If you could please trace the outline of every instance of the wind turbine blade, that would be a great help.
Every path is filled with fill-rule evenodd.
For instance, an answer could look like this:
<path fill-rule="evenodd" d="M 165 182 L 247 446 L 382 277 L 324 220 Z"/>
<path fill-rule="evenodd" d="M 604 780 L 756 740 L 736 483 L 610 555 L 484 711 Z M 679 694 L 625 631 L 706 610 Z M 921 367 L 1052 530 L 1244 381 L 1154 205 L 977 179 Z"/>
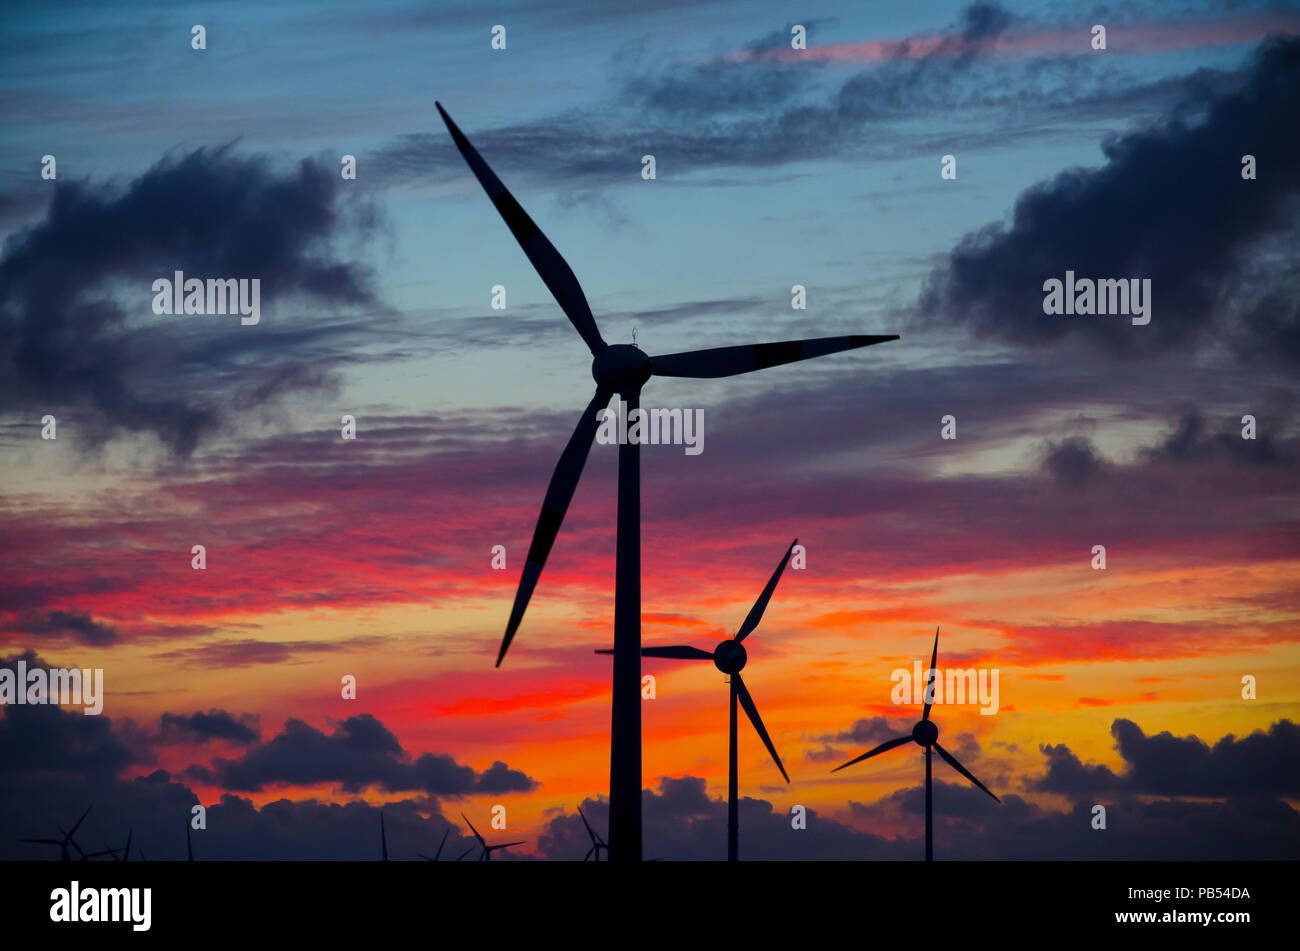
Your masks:
<path fill-rule="evenodd" d="M 689 646 L 681 646 L 653 647 L 642 648 L 641 653 L 642 657 L 653 657 L 675 659 L 692 659 L 713 660 L 712 652 Z"/>
<path fill-rule="evenodd" d="M 438 861 L 445 845 L 447 839 L 449 835 L 450 829 L 445 831 L 439 846 L 435 854 L 434 861 Z"/>
<path fill-rule="evenodd" d="M 963 766 L 948 752 L 935 741 L 934 748 L 947 763 L 996 801 L 1001 801 L 971 773 Z"/>
<path fill-rule="evenodd" d="M 72 829 L 65 834 L 69 839 L 73 836 L 86 817 L 93 807 L 93 802 L 72 827 Z"/>
<path fill-rule="evenodd" d="M 465 815 L 462 812 L 462 817 L 467 824 L 479 844 L 486 850 L 487 845 L 475 828 Z"/>
<path fill-rule="evenodd" d="M 62 845 L 64 840 L 30 838 L 22 838 L 15 841 L 22 843 L 49 844 Z"/>
<path fill-rule="evenodd" d="M 898 335 L 852 335 L 716 348 L 652 357 L 652 374 L 659 376 L 702 378 L 726 377 L 898 339 Z"/>
<path fill-rule="evenodd" d="M 512 842 L 488 846 L 488 850 L 492 851 L 509 848 L 510 847 L 525 844 L 524 840 L 523 841 Z"/>
<path fill-rule="evenodd" d="M 458 862 L 462 860 L 473 850 L 473 845 L 459 855 L 454 861 Z"/>
<path fill-rule="evenodd" d="M 593 829 L 579 806 L 577 810 L 589 836 L 589 837 L 593 843 L 593 849 L 597 839 L 597 838 Z"/>
<path fill-rule="evenodd" d="M 592 854 L 596 851 L 596 847 L 593 845 L 587 852 L 584 857 L 583 862 L 588 861 L 592 859 Z"/>
<path fill-rule="evenodd" d="M 936 686 L 939 679 L 939 670 L 935 670 L 935 664 L 939 657 L 939 628 L 935 628 L 935 649 L 930 654 L 930 673 L 926 673 L 926 708 L 919 717 L 923 720 L 930 720 L 930 709 L 935 703 L 935 692 L 932 685 Z"/>
<path fill-rule="evenodd" d="M 759 736 L 762 740 L 786 782 L 789 783 L 789 777 L 761 719 L 754 703 L 739 673 L 734 673 L 730 675 L 737 686 L 737 697 Z"/>
<path fill-rule="evenodd" d="M 455 144 L 550 292 L 595 356 L 606 348 L 579 282 L 568 264 L 494 173 L 437 101 L 435 105 L 446 124 Z"/>
<path fill-rule="evenodd" d="M 887 741 L 867 752 L 833 769 L 832 773 L 846 768 L 857 763 L 901 745 L 912 740 L 912 736 L 909 734 L 904 736 L 898 737 Z"/>
<path fill-rule="evenodd" d="M 417 851 L 417 855 L 426 861 L 432 862 L 437 860 Z"/>
<path fill-rule="evenodd" d="M 499 668 L 517 631 L 577 486 L 599 423 L 596 417 L 597 410 L 607 405 L 612 392 L 599 388 L 586 408 L 558 461 L 547 490 L 496 663 Z"/>
<path fill-rule="evenodd" d="M 388 851 L 386 841 L 386 832 L 383 813 L 381 811 L 381 836 L 382 858 L 383 861 L 388 861 L 389 859 Z"/>
<path fill-rule="evenodd" d="M 796 537 L 786 552 L 757 601 L 754 604 L 734 639 L 738 642 L 743 641 L 759 624 L 781 576 L 787 565 L 794 547 L 797 543 Z"/>
<path fill-rule="evenodd" d="M 129 855 L 133 833 L 133 828 L 129 828 L 128 833 L 128 837 L 124 851 L 122 861 L 129 861 Z"/>

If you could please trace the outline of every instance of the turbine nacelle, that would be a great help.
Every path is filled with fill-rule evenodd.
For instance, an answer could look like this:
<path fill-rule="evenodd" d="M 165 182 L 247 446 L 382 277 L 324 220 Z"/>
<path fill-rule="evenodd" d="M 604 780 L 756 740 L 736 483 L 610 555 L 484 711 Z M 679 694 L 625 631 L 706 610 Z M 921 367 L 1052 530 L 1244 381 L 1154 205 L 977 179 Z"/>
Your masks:
<path fill-rule="evenodd" d="M 931 720 L 921 720 L 916 723 L 912 730 L 912 738 L 915 743 L 926 748 L 932 747 L 937 741 L 939 733 L 937 725 Z"/>
<path fill-rule="evenodd" d="M 720 671 L 727 674 L 735 674 L 740 672 L 745 666 L 747 662 L 747 652 L 741 643 L 732 639 L 728 639 L 721 642 L 715 649 L 713 653 L 713 662 Z"/>
<path fill-rule="evenodd" d="M 592 362 L 592 375 L 601 390 L 623 393 L 636 392 L 648 381 L 652 373 L 651 359 L 647 354 L 634 345 L 617 344 L 608 346 L 595 355 Z"/>

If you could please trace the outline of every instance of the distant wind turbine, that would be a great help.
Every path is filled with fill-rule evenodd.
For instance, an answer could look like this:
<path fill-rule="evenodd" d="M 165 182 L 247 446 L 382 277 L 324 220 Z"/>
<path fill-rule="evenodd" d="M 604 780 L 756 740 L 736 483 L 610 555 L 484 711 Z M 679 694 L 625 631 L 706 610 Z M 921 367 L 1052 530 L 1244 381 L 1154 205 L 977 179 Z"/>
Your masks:
<path fill-rule="evenodd" d="M 688 646 L 654 647 L 641 648 L 641 656 L 648 657 L 711 660 L 720 671 L 730 675 L 728 832 L 728 861 L 738 861 L 738 791 L 737 700 L 741 705 L 787 783 L 789 778 L 740 674 L 747 662 L 747 653 L 742 643 L 758 626 L 797 543 L 796 537 L 786 552 L 734 638 L 724 640 L 711 652 Z M 612 653 L 606 649 L 596 653 Z"/>
<path fill-rule="evenodd" d="M 715 348 L 651 357 L 633 345 L 609 345 L 603 340 L 581 286 L 568 264 L 520 205 L 441 106 L 435 103 L 455 144 L 541 278 L 593 355 L 591 371 L 597 388 L 561 455 L 546 492 L 496 663 L 499 668 L 522 619 L 573 496 L 598 427 L 597 413 L 618 392 L 630 415 L 640 409 L 640 389 L 653 376 L 701 378 L 726 377 L 898 339 L 897 335 L 852 335 Z M 613 678 L 612 691 L 609 840 L 611 861 L 639 862 L 641 858 L 641 728 L 640 663 L 641 612 L 639 443 L 629 440 L 619 443 Z"/>
<path fill-rule="evenodd" d="M 117 853 L 117 850 L 113 850 L 113 856 L 115 861 L 128 861 L 131 845 L 133 833 L 133 828 L 128 828 L 128 836 L 120 858 Z"/>
<path fill-rule="evenodd" d="M 60 861 L 71 861 L 69 846 L 76 848 L 79 854 L 85 855 L 73 840 L 73 836 L 93 807 L 93 802 L 72 827 L 70 831 L 66 831 L 60 826 L 56 825 L 63 837 L 62 839 L 28 838 L 21 839 L 17 841 L 26 843 L 56 845 L 60 847 Z"/>
<path fill-rule="evenodd" d="M 591 860 L 600 861 L 600 854 L 603 849 L 608 860 L 609 850 L 608 845 L 595 831 L 586 818 L 579 805 L 578 811 L 591 841 L 592 845 L 584 857 L 584 861 Z"/>
<path fill-rule="evenodd" d="M 450 828 L 445 831 L 439 846 L 434 857 L 431 858 L 421 853 L 417 853 L 422 858 L 428 861 L 439 861 L 444 846 L 449 835 Z"/>
<path fill-rule="evenodd" d="M 504 849 L 525 843 L 521 841 L 492 845 L 488 845 L 469 820 L 462 812 L 462 817 L 469 827 L 475 838 L 483 850 L 480 857 L 479 861 L 490 861 L 492 852 Z"/>
<path fill-rule="evenodd" d="M 939 676 L 936 667 L 939 629 L 937 627 L 927 683 L 922 719 L 915 724 L 910 734 L 888 740 L 869 751 L 831 770 L 835 772 L 911 741 L 923 747 L 925 754 L 925 861 L 933 861 L 932 836 L 932 795 L 931 760 L 932 752 L 937 752 L 949 765 L 996 801 L 1001 801 L 954 757 L 938 743 L 939 728 L 930 718 L 934 697 L 933 680 Z"/>

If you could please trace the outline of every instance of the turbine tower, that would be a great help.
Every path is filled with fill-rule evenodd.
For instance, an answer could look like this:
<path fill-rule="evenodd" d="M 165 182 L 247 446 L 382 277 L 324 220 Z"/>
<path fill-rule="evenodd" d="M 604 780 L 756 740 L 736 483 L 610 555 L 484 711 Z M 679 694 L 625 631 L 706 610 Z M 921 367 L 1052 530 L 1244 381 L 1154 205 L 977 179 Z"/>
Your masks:
<path fill-rule="evenodd" d="M 912 741 L 923 747 L 925 758 L 925 861 L 933 861 L 932 836 L 932 782 L 931 755 L 936 751 L 950 766 L 999 803 L 999 799 L 954 757 L 938 743 L 939 728 L 930 718 L 934 697 L 933 680 L 939 676 L 936 667 L 939 629 L 937 627 L 927 683 L 922 719 L 915 724 L 910 734 L 888 740 L 869 751 L 832 770 L 836 772 L 861 761 Z"/>
<path fill-rule="evenodd" d="M 546 493 L 496 663 L 499 667 L 521 622 L 575 490 L 598 426 L 596 415 L 617 392 L 630 414 L 639 409 L 642 386 L 653 376 L 701 378 L 726 377 L 897 339 L 897 335 L 853 335 L 716 348 L 651 357 L 634 345 L 608 345 L 601 336 L 584 293 L 569 265 L 510 193 L 442 107 L 435 103 L 455 144 L 541 278 L 591 352 L 595 394 L 583 412 L 557 464 Z M 618 450 L 617 526 L 613 673 L 612 678 L 609 831 L 611 861 L 638 862 L 641 858 L 641 761 L 640 636 L 641 612 L 639 443 L 622 441 Z"/>
<path fill-rule="evenodd" d="M 747 653 L 741 642 L 756 629 L 797 544 L 797 537 L 786 552 L 734 638 L 724 640 L 711 652 L 689 646 L 653 647 L 643 648 L 640 654 L 644 657 L 711 660 L 719 670 L 729 675 L 730 683 L 728 820 L 728 861 L 738 861 L 738 778 L 737 701 L 739 702 L 787 783 L 789 778 L 740 674 L 747 662 Z M 596 653 L 612 653 L 606 649 Z"/>

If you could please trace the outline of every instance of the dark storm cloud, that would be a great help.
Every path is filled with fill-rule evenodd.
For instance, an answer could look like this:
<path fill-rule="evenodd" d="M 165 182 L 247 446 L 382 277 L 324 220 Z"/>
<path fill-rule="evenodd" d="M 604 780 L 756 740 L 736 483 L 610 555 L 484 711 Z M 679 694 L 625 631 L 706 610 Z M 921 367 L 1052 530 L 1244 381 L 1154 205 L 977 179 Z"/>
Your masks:
<path fill-rule="evenodd" d="M 1219 336 L 1248 359 L 1265 358 L 1292 365 L 1300 360 L 1300 282 L 1294 262 L 1300 237 L 1293 225 L 1300 182 L 1300 124 L 1276 119 L 1300 113 L 1300 37 L 1265 41 L 1244 74 L 1241 90 L 1229 94 L 1195 93 L 1161 123 L 1110 139 L 1103 146 L 1107 163 L 1096 169 L 1071 169 L 1026 191 L 1017 200 L 1010 226 L 995 223 L 967 236 L 929 278 L 919 305 L 932 322 L 965 323 L 978 335 L 1023 344 L 1044 344 L 1069 335 L 1083 336 L 1109 352 L 1142 356 Z M 1067 269 L 1080 278 L 1150 278 L 1152 290 L 1151 323 L 1137 328 L 1126 318 L 1043 315 L 1044 280 L 1064 277 Z M 1241 178 L 1241 155 L 1255 155 L 1260 177 L 1252 182 Z"/>
<path fill-rule="evenodd" d="M 480 775 L 468 766 L 458 764 L 451 755 L 426 753 L 412 759 L 391 731 L 370 714 L 361 714 L 340 722 L 329 735 L 297 719 L 287 720 L 283 732 L 234 760 L 217 758 L 211 769 L 196 767 L 190 775 L 238 791 L 255 791 L 278 784 L 297 785 L 336 783 L 352 794 L 374 785 L 390 791 L 420 791 L 436 796 L 460 796 L 478 791 L 496 793 L 525 792 L 539 785 L 524 774 L 499 762 Z"/>
<path fill-rule="evenodd" d="M 80 710 L 64 710 L 57 705 L 41 704 L 5 704 L 0 722 L 0 763 L 5 764 L 0 774 L 13 780 L 21 776 L 42 775 L 57 776 L 61 782 L 75 781 L 76 777 L 103 779 L 114 776 L 123 769 L 139 761 L 137 754 L 114 732 L 111 719 L 104 715 L 87 716 Z M 49 665 L 31 650 L 0 659 L 0 666 L 15 669 L 21 659 L 29 671 L 36 668 L 48 669 Z"/>
<path fill-rule="evenodd" d="M 150 375 L 157 346 L 174 351 L 179 330 L 151 313 L 152 281 L 182 269 L 188 277 L 261 278 L 266 307 L 293 296 L 336 307 L 374 303 L 364 270 L 335 258 L 330 245 L 335 236 L 370 223 L 365 213 L 353 217 L 340 199 L 338 173 L 307 160 L 288 173 L 276 172 L 265 158 L 239 156 L 225 146 L 164 159 L 123 189 L 84 182 L 56 182 L 46 217 L 9 238 L 0 261 L 0 397 L 7 410 L 39 414 L 69 406 L 88 438 L 101 440 L 119 431 L 151 432 L 176 453 L 186 454 L 221 421 L 215 403 L 194 392 L 194 381 L 169 388 Z M 146 315 L 158 340 L 148 340 L 128 325 L 134 315 Z M 237 320 L 227 333 L 257 334 L 261 328 L 239 326 Z"/>
<path fill-rule="evenodd" d="M 1073 489 L 1080 489 L 1104 477 L 1106 473 L 1107 463 L 1088 439 L 1080 436 L 1073 436 L 1057 441 L 1047 440 L 1043 447 L 1042 468 L 1062 486 Z"/>
<path fill-rule="evenodd" d="M 1158 445 L 1143 450 L 1144 457 L 1154 461 L 1185 462 L 1194 463 L 1217 459 L 1227 459 L 1253 465 L 1288 465 L 1296 461 L 1287 447 L 1275 441 L 1270 433 L 1262 431 L 1256 419 L 1256 436 L 1252 439 L 1242 438 L 1242 423 L 1216 433 L 1207 432 L 1207 424 L 1201 413 L 1194 408 L 1183 412 L 1168 437 Z"/>
<path fill-rule="evenodd" d="M 1033 788 L 1075 796 L 1112 791 L 1136 794 L 1194 797 L 1253 796 L 1293 797 L 1300 794 L 1300 728 L 1288 720 L 1278 720 L 1265 731 L 1258 731 L 1239 739 L 1230 734 L 1210 745 L 1196 736 L 1179 737 L 1165 731 L 1148 737 L 1135 722 L 1117 718 L 1110 729 L 1126 768 L 1117 775 L 1103 765 L 1084 765 L 1065 745 L 1041 747 L 1048 760 L 1047 774 L 1032 784 Z"/>
<path fill-rule="evenodd" d="M 67 827 L 91 804 L 93 808 L 75 839 L 87 851 L 123 845 L 130 830 L 134 859 L 138 848 L 151 860 L 184 860 L 186 845 L 184 826 L 199 800 L 192 790 L 163 769 L 129 780 L 120 777 L 123 770 L 149 762 L 147 755 L 131 748 L 143 737 L 129 720 L 90 716 L 48 705 L 0 706 L 0 842 L 0 860 L 58 858 L 58 849 L 16 842 L 21 837 L 57 834 L 56 823 Z M 444 832 L 450 832 L 443 858 L 454 858 L 474 844 L 463 827 L 438 815 L 438 804 L 427 796 L 373 807 L 361 801 L 343 804 L 281 800 L 256 808 L 250 801 L 228 793 L 207 808 L 207 830 L 192 831 L 195 855 L 198 860 L 359 860 L 380 858 L 379 812 L 384 812 L 390 855 L 396 860 L 418 860 L 417 851 L 433 855 Z M 524 775 L 499 762 L 480 775 L 467 767 L 454 767 L 475 792 L 514 791 Z M 371 717 L 353 717 L 350 736 L 391 756 L 401 749 L 385 728 Z M 250 719 L 212 710 L 207 714 L 175 718 L 210 734 L 229 734 L 233 731 L 211 725 L 215 719 L 248 724 Z M 31 666 L 45 663 L 31 651 L 1 660 L 8 667 L 21 658 Z M 434 772 L 422 766 L 426 778 Z"/>
<path fill-rule="evenodd" d="M 160 733 L 162 741 L 168 743 L 203 743 L 209 740 L 223 740 L 246 745 L 259 741 L 258 716 L 249 714 L 236 715 L 224 710 L 212 709 L 205 713 L 201 711 L 186 715 L 163 712 L 160 721 Z"/>
<path fill-rule="evenodd" d="M 89 646 L 103 646 L 113 644 L 119 640 L 119 632 L 111 625 L 96 621 L 87 613 L 63 610 L 53 610 L 40 615 L 30 615 L 20 616 L 13 626 L 16 631 L 46 639 L 65 640 Z"/>

